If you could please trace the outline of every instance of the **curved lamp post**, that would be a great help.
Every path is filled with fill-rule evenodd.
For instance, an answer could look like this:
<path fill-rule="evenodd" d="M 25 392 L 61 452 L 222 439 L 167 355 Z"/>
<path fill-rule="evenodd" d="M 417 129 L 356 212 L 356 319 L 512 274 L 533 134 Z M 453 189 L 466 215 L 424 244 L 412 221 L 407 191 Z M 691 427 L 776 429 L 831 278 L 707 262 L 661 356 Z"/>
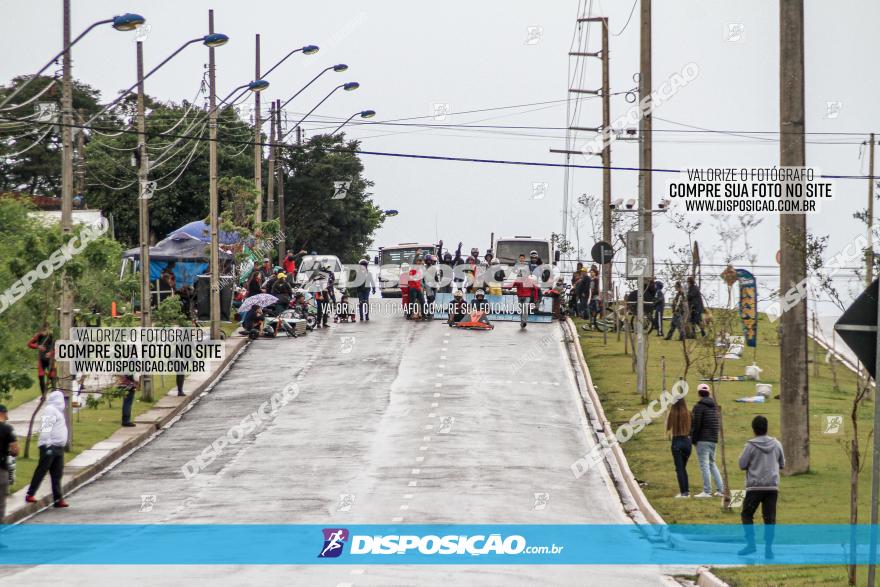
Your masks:
<path fill-rule="evenodd" d="M 314 77 L 298 91 L 280 105 L 279 109 L 283 110 L 291 101 L 297 97 L 325 73 L 329 71 L 340 72 L 344 72 L 348 70 L 348 66 L 345 64 L 339 64 L 325 68 Z"/>
<path fill-rule="evenodd" d="M 137 82 L 128 88 L 122 91 L 118 97 L 108 104 L 86 122 L 86 126 L 95 120 L 112 107 L 127 96 L 128 94 L 156 72 L 187 47 L 192 44 L 199 42 L 210 48 L 218 47 L 226 44 L 230 38 L 227 35 L 219 33 L 215 33 L 192 39 L 186 42 L 151 70 L 139 78 Z"/>
<path fill-rule="evenodd" d="M 330 134 L 334 135 L 338 132 L 348 123 L 357 116 L 359 116 L 363 119 L 368 119 L 374 117 L 376 113 L 374 110 L 365 110 L 360 112 L 357 112 L 352 115 L 341 124 Z"/>
<path fill-rule="evenodd" d="M 340 89 L 344 89 L 346 91 L 353 91 L 359 88 L 359 82 L 346 82 L 348 83 L 338 85 L 332 90 L 319 102 L 297 122 L 294 126 L 281 136 L 279 142 L 283 140 L 289 133 L 301 125 L 306 119 L 310 115 L 336 92 Z"/>
<path fill-rule="evenodd" d="M 144 24 L 146 20 L 143 16 L 133 13 L 126 13 L 112 18 L 96 21 L 88 27 L 68 44 L 57 54 L 50 59 L 46 64 L 0 103 L 0 107 L 4 106 L 21 91 L 25 87 L 44 72 L 73 46 L 94 28 L 104 24 L 111 24 L 114 29 L 121 31 L 130 31 L 135 29 Z"/>

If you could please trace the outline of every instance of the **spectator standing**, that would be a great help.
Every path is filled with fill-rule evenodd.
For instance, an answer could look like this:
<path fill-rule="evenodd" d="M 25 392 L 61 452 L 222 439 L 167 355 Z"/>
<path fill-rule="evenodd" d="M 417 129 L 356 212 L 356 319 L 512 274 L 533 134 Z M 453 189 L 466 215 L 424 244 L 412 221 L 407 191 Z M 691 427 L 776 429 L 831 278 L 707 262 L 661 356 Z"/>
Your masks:
<path fill-rule="evenodd" d="M 64 450 L 68 435 L 68 430 L 64 415 L 65 401 L 63 393 L 57 389 L 48 394 L 41 421 L 40 433 L 38 442 L 39 452 L 39 460 L 25 498 L 26 502 L 33 503 L 37 501 L 35 495 L 47 472 L 50 476 L 52 489 L 54 508 L 65 508 L 69 506 L 63 498 L 61 483 L 64 466 Z"/>
<path fill-rule="evenodd" d="M 665 294 L 662 281 L 655 281 L 655 293 L 653 319 L 655 328 L 657 331 L 657 336 L 663 337 L 663 321 L 665 306 Z"/>
<path fill-rule="evenodd" d="M 0 524 L 2 524 L 5 516 L 6 499 L 8 494 L 10 478 L 10 472 L 8 466 L 8 458 L 17 456 L 19 449 L 16 437 L 12 426 L 7 423 L 8 418 L 8 414 L 6 406 L 0 404 Z"/>
<path fill-rule="evenodd" d="M 698 394 L 700 398 L 693 408 L 691 434 L 691 439 L 696 448 L 702 478 L 703 488 L 702 492 L 694 497 L 701 498 L 708 498 L 713 497 L 712 488 L 713 479 L 716 487 L 715 497 L 720 496 L 723 492 L 724 488 L 720 472 L 715 461 L 716 445 L 718 441 L 720 425 L 718 407 L 710 394 L 709 386 L 702 382 L 698 387 Z"/>
<path fill-rule="evenodd" d="M 374 279 L 369 270 L 369 260 L 363 259 L 359 262 L 365 274 L 363 281 L 358 283 L 356 290 L 358 302 L 359 317 L 361 321 L 369 321 L 369 301 L 370 293 L 375 294 L 376 292 Z"/>
<path fill-rule="evenodd" d="M 49 384 L 54 385 L 57 376 L 55 367 L 54 354 L 54 339 L 51 328 L 47 322 L 44 322 L 41 328 L 28 342 L 28 347 L 32 349 L 38 350 L 38 364 L 37 366 L 38 378 L 42 397 L 45 398 Z"/>
<path fill-rule="evenodd" d="M 756 552 L 753 518 L 758 506 L 761 505 L 763 521 L 765 526 L 765 558 L 773 559 L 772 545 L 775 534 L 775 529 L 780 470 L 784 469 L 785 463 L 783 448 L 778 440 L 768 435 L 768 421 L 766 417 L 759 415 L 752 420 L 752 427 L 755 437 L 747 441 L 739 460 L 739 467 L 746 472 L 746 491 L 742 509 L 741 518 L 744 528 L 747 545 L 737 553 L 742 556 Z"/>
<path fill-rule="evenodd" d="M 680 282 L 676 281 L 674 285 L 674 295 L 671 307 L 672 314 L 670 327 L 665 337 L 666 340 L 670 340 L 675 332 L 679 332 L 679 341 L 684 339 L 684 326 L 683 322 L 685 311 L 685 295 Z"/>
<path fill-rule="evenodd" d="M 702 317 L 704 309 L 703 301 L 700 289 L 692 276 L 687 278 L 688 287 L 687 294 L 687 301 L 690 312 L 690 322 L 695 332 L 697 328 L 700 330 L 701 336 L 705 336 L 705 331 L 702 324 Z"/>
<path fill-rule="evenodd" d="M 135 425 L 131 420 L 132 411 L 135 392 L 138 386 L 133 374 L 123 374 L 118 377 L 117 386 L 123 395 L 122 412 L 122 427 L 134 427 Z"/>
<path fill-rule="evenodd" d="M 692 444 L 690 436 L 691 424 L 691 417 L 685 400 L 682 396 L 671 407 L 667 416 L 666 427 L 667 432 L 671 439 L 671 449 L 680 493 L 675 498 L 685 498 L 690 497 L 689 490 L 689 481 L 687 471 L 687 463 L 692 451 Z"/>

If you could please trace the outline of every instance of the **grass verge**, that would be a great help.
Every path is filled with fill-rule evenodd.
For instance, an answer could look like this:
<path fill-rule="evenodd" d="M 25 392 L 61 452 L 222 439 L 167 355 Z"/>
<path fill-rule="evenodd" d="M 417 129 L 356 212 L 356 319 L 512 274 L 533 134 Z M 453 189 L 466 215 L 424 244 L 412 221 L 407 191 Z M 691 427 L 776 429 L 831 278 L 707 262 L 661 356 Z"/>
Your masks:
<path fill-rule="evenodd" d="M 837 365 L 838 385 L 835 390 L 831 367 L 824 361 L 825 353 L 817 346 L 818 364 L 810 364 L 810 437 L 811 469 L 808 474 L 782 477 L 777 516 L 778 524 L 844 524 L 849 522 L 849 461 L 844 447 L 851 437 L 850 413 L 856 386 L 856 376 L 842 365 Z M 737 468 L 737 460 L 746 440 L 752 437 L 750 422 L 755 415 L 763 414 L 770 420 L 770 435 L 779 437 L 780 401 L 771 398 L 779 393 L 780 356 L 773 325 L 762 315 L 759 324 L 757 353 L 747 347 L 742 359 L 725 362 L 725 375 L 742 375 L 753 358 L 763 370 L 759 381 L 773 385 L 773 396 L 764 404 L 738 403 L 734 399 L 755 395 L 755 381 L 724 382 L 716 386 L 716 395 L 722 410 L 726 441 L 725 456 L 731 489 L 743 489 L 745 475 Z M 724 511 L 719 500 L 673 499 L 678 490 L 669 441 L 666 437 L 664 418 L 659 418 L 622 445 L 631 469 L 654 508 L 669 524 L 739 523 L 739 511 Z M 607 345 L 603 344 L 602 333 L 582 330 L 583 321 L 576 320 L 584 354 L 607 417 L 615 429 L 645 407 L 636 392 L 636 379 L 631 354 L 625 354 L 623 338 L 609 332 Z M 845 584 L 846 567 L 805 567 L 757 566 L 744 568 L 719 569 L 719 574 L 734 585 Z M 658 398 L 661 390 L 661 357 L 665 359 L 668 388 L 683 373 L 685 365 L 681 342 L 664 340 L 653 333 L 648 336 L 648 389 L 650 398 Z M 860 480 L 860 519 L 864 522 L 870 513 L 870 454 L 869 450 Z M 695 391 L 708 362 L 704 358 L 701 365 L 692 365 L 687 381 L 689 385 L 688 405 L 691 409 L 697 398 Z M 867 403 L 861 407 L 859 422 L 862 447 L 867 445 L 866 433 L 871 429 L 873 404 Z M 691 496 L 701 491 L 701 478 L 694 450 L 688 463 Z M 844 426 L 839 434 L 824 434 L 825 416 L 844 415 Z M 719 447 L 717 459 L 721 468 L 722 455 Z"/>

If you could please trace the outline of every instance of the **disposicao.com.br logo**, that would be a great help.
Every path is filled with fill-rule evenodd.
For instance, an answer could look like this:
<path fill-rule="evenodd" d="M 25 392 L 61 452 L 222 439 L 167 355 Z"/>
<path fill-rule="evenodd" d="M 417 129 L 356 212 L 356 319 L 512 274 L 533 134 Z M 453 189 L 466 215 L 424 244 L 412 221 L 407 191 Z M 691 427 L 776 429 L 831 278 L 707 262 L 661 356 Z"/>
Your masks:
<path fill-rule="evenodd" d="M 334 558 L 340 556 L 346 543 L 350 544 L 349 555 L 468 555 L 472 556 L 489 555 L 560 554 L 564 547 L 554 544 L 547 546 L 528 546 L 525 538 L 520 535 L 510 535 L 503 538 L 501 534 L 477 535 L 378 535 L 349 535 L 349 530 L 342 528 L 323 529 L 323 546 L 318 558 Z"/>

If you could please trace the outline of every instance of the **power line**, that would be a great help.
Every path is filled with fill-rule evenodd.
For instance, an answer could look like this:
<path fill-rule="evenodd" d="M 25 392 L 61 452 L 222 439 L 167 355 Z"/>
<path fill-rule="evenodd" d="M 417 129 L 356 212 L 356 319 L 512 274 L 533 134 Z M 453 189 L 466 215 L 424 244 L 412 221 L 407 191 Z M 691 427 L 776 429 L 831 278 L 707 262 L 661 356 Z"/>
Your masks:
<path fill-rule="evenodd" d="M 358 150 L 354 151 L 347 147 L 318 147 L 322 150 L 333 152 L 350 152 L 361 155 L 382 156 L 415 159 L 449 161 L 511 165 L 535 167 L 564 168 L 601 170 L 606 168 L 600 165 L 585 165 L 480 158 L 391 152 Z M 618 166 L 611 166 L 607 169 L 619 171 L 650 171 L 660 173 L 682 173 L 685 169 L 659 168 L 643 169 L 638 167 Z M 832 179 L 870 179 L 867 175 L 821 174 L 817 177 Z M 222 139 L 218 137 L 215 141 L 219 144 L 254 145 L 254 141 L 246 140 Z M 61 126 L 68 126 L 74 128 L 83 128 L 83 125 L 72 123 L 68 124 L 36 121 L 27 121 L 31 124 L 37 124 Z M 187 139 L 199 141 L 210 141 L 210 138 L 195 136 L 169 134 L 165 137 Z M 137 130 L 127 129 L 122 129 L 117 134 L 137 134 Z M 0 119 L 14 121 L 20 120 L 0 114 Z M 146 136 L 159 136 L 154 132 L 148 132 Z M 268 142 L 262 142 L 257 143 L 262 146 L 269 146 Z M 111 131 L 115 129 L 101 129 Z M 93 130 L 97 127 L 91 126 Z"/>

